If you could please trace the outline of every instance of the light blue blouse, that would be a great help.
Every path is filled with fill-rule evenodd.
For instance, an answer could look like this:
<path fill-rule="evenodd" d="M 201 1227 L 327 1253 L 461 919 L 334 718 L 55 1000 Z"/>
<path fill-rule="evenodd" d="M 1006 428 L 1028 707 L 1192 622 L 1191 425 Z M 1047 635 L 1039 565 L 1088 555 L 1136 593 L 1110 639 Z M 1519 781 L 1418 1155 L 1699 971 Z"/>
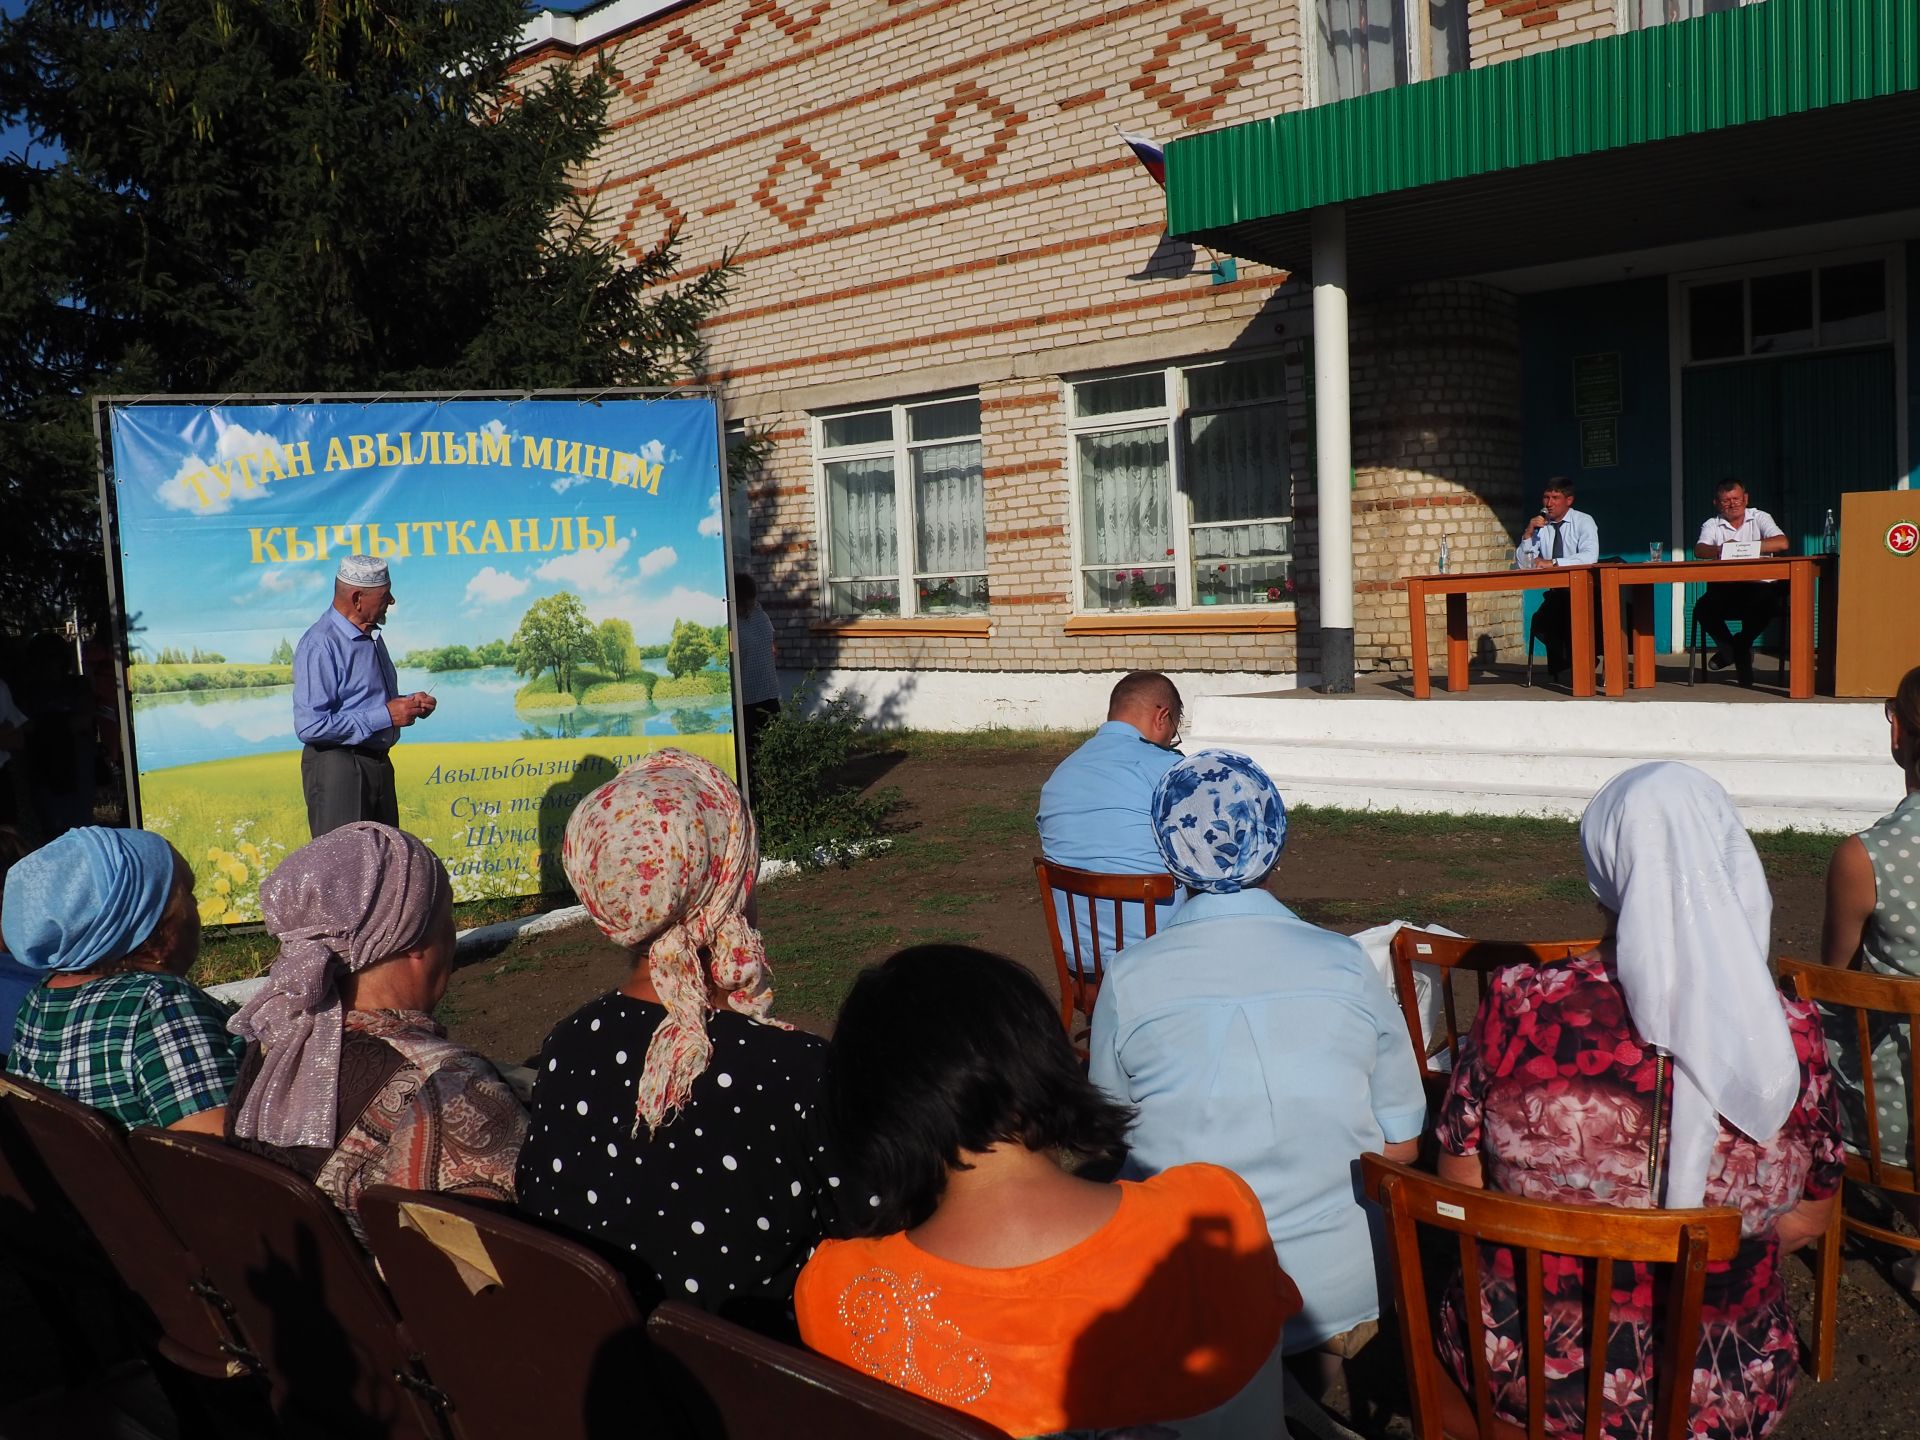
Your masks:
<path fill-rule="evenodd" d="M 1260 1196 L 1279 1260 L 1301 1291 L 1305 1308 L 1287 1325 L 1282 1344 L 1289 1353 L 1307 1349 L 1379 1315 L 1385 1257 L 1376 1213 L 1359 1199 L 1358 1155 L 1420 1136 L 1426 1117 L 1425 1097 L 1402 1014 L 1372 963 L 1353 940 L 1306 923 L 1264 890 L 1225 895 L 1195 894 L 1152 936 L 1115 956 L 1096 1002 L 1091 1033 L 1091 1077 L 1106 1093 L 1140 1110 L 1124 1175 L 1136 1179 L 1184 1162 L 1205 1161 L 1235 1170 Z"/>

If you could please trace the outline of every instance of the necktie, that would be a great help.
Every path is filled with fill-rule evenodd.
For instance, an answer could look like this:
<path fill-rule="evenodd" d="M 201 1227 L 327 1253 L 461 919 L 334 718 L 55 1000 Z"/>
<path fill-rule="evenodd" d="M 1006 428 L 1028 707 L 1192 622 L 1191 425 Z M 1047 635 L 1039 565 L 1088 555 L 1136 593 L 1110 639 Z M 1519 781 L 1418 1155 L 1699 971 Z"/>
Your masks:
<path fill-rule="evenodd" d="M 1563 557 L 1563 544 L 1562 527 L 1565 522 L 1551 522 L 1554 533 L 1550 558 L 1557 561 Z"/>

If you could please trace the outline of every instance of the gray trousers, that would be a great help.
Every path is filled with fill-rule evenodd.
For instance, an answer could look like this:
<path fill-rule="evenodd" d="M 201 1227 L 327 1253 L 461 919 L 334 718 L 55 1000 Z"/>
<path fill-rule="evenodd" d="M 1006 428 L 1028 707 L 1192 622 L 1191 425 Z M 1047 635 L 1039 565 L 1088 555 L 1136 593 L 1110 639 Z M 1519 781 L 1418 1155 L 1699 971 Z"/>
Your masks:
<path fill-rule="evenodd" d="M 368 748 L 308 746 L 303 749 L 301 765 L 303 787 L 311 834 L 315 838 L 354 821 L 374 821 L 398 827 L 398 814 L 392 761 L 386 752 Z"/>

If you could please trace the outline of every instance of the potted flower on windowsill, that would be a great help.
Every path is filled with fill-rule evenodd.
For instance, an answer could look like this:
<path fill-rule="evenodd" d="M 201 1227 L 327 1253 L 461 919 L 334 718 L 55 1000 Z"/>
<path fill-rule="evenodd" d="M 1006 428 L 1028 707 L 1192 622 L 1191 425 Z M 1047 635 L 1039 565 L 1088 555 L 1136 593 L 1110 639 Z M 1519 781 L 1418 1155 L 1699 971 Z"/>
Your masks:
<path fill-rule="evenodd" d="M 1200 604 L 1208 606 L 1215 605 L 1219 602 L 1221 589 L 1226 585 L 1229 566 L 1222 562 L 1212 571 L 1203 570 L 1199 577 Z"/>
<path fill-rule="evenodd" d="M 946 577 L 929 586 L 922 586 L 919 592 L 921 608 L 929 612 L 944 612 L 958 602 L 957 584 L 953 577 Z"/>
<path fill-rule="evenodd" d="M 856 601 L 862 614 L 883 615 L 897 614 L 898 600 L 894 594 L 882 591 L 868 593 L 858 596 Z"/>
<path fill-rule="evenodd" d="M 1270 603 L 1290 603 L 1295 593 L 1295 581 L 1289 576 L 1280 585 L 1269 587 L 1266 592 L 1266 597 Z"/>

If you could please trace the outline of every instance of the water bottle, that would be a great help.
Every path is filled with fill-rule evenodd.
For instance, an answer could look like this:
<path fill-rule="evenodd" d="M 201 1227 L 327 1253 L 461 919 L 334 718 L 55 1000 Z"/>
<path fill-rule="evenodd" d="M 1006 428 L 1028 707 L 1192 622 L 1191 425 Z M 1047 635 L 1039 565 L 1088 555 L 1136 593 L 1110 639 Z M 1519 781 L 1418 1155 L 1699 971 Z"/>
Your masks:
<path fill-rule="evenodd" d="M 1442 537 L 1439 547 L 1437 559 L 1437 573 L 1444 574 L 1448 573 L 1450 558 L 1450 534 Z"/>
<path fill-rule="evenodd" d="M 1823 553 L 1828 554 L 1837 553 L 1837 532 L 1834 512 L 1832 508 L 1826 510 L 1823 532 Z"/>

